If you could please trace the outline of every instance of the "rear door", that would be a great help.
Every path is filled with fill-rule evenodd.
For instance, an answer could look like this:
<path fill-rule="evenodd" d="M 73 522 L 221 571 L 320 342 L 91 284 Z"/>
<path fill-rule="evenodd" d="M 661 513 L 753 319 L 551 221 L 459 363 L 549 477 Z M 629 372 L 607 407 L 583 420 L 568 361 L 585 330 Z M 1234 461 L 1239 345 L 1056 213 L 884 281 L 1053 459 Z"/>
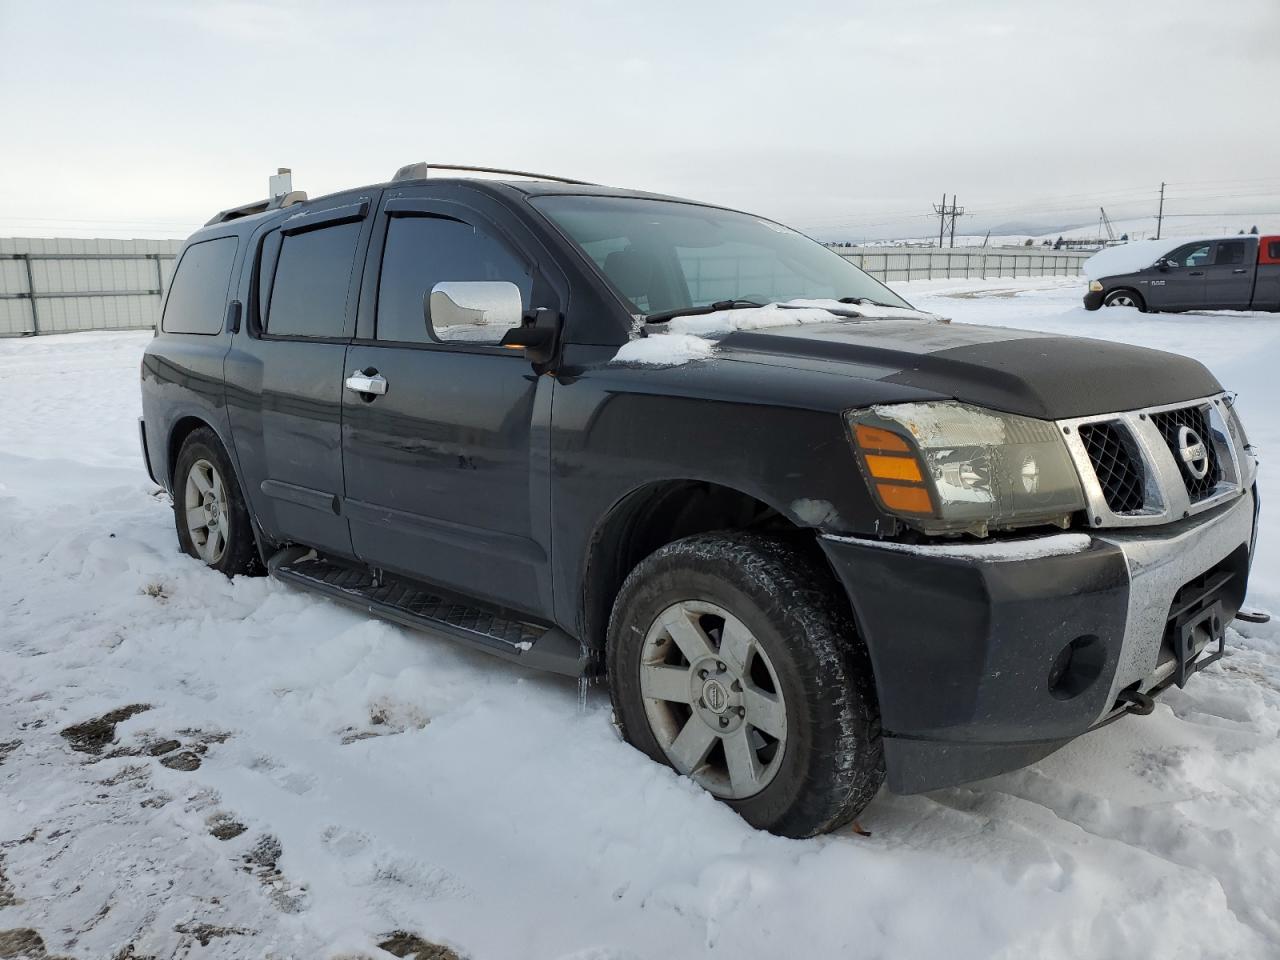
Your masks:
<path fill-rule="evenodd" d="M 1206 265 L 1205 296 L 1204 305 L 1206 309 L 1247 309 L 1252 301 L 1257 239 L 1244 236 L 1235 239 L 1216 241 L 1213 259 Z"/>
<path fill-rule="evenodd" d="M 353 332 L 361 271 L 356 267 L 367 245 L 371 206 L 377 197 L 348 197 L 307 209 L 257 238 L 258 261 L 251 289 L 248 321 L 236 336 L 226 362 L 227 392 L 235 444 L 249 498 L 264 529 L 275 540 L 301 543 L 335 555 L 351 556 L 350 533 L 340 505 L 343 491 L 341 432 L 343 373 L 346 351 Z"/>
<path fill-rule="evenodd" d="M 551 616 L 548 432 L 553 378 L 536 375 L 521 351 L 498 347 L 501 331 L 474 341 L 438 343 L 428 337 L 424 303 L 435 284 L 444 281 L 508 281 L 519 289 L 523 308 L 561 306 L 535 241 L 492 200 L 442 185 L 389 190 L 378 216 L 361 301 L 359 335 L 347 354 L 347 373 L 382 378 L 385 393 L 343 392 L 343 444 L 346 502 L 355 553 L 371 566 L 405 574 L 463 595 L 539 617 Z"/>
<path fill-rule="evenodd" d="M 1155 309 L 1192 309 L 1201 307 L 1204 303 L 1205 269 L 1211 258 L 1214 245 L 1213 241 L 1197 241 L 1178 248 L 1166 255 L 1165 259 L 1172 265 L 1167 269 L 1153 271 L 1146 298 L 1148 305 Z"/>

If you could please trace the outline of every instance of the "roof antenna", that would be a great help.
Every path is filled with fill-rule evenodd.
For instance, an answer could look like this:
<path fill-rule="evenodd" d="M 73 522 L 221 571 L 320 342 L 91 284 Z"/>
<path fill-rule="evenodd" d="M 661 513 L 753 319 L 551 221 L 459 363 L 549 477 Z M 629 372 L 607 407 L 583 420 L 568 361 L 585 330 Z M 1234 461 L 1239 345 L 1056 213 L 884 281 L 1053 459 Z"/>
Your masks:
<path fill-rule="evenodd" d="M 277 169 L 277 173 L 269 178 L 269 198 L 273 200 L 283 197 L 293 192 L 291 174 L 291 169 L 281 167 Z"/>

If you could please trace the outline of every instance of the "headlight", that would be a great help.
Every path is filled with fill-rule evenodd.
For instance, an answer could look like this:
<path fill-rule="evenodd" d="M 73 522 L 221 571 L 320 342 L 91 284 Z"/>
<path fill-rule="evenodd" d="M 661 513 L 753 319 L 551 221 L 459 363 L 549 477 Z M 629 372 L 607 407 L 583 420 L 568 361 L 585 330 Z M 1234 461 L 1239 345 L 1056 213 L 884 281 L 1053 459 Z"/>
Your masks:
<path fill-rule="evenodd" d="M 1084 494 L 1058 426 L 1045 421 L 991 411 L 953 401 L 884 405 L 847 413 L 859 461 L 882 508 L 927 533 L 967 532 L 983 537 L 991 530 L 1046 524 L 1068 527 L 1072 513 L 1085 508 Z"/>
<path fill-rule="evenodd" d="M 1104 289 L 1102 283 L 1097 280 L 1091 280 L 1087 288 L 1092 292 L 1100 292 Z"/>

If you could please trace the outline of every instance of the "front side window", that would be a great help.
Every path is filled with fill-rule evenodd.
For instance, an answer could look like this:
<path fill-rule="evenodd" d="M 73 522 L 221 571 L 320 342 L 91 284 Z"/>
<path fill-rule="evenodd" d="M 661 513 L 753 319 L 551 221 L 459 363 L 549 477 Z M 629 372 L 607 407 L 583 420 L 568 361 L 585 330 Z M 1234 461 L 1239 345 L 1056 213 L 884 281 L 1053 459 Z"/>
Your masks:
<path fill-rule="evenodd" d="M 762 305 L 794 299 L 866 299 L 890 306 L 911 309 L 905 301 L 838 254 L 791 229 L 751 215 L 695 204 L 637 198 L 564 195 L 533 198 L 532 203 L 557 224 L 583 251 L 639 315 L 704 306 L 727 300 L 748 300 Z"/>
<path fill-rule="evenodd" d="M 1196 243 L 1179 248 L 1165 258 L 1179 266 L 1195 267 L 1204 265 L 1208 260 L 1213 245 L 1209 243 Z"/>
<path fill-rule="evenodd" d="M 1245 247 L 1244 241 L 1220 241 L 1217 246 L 1214 265 L 1239 265 L 1244 263 Z"/>
<path fill-rule="evenodd" d="M 293 336 L 323 338 L 340 338 L 345 336 L 348 292 L 361 226 L 360 222 L 351 222 L 283 236 L 266 305 L 265 331 L 272 336 Z"/>
<path fill-rule="evenodd" d="M 184 252 L 172 279 L 162 321 L 162 328 L 165 332 L 210 335 L 219 333 L 223 327 L 232 268 L 238 245 L 237 237 L 225 237 L 192 244 Z"/>
<path fill-rule="evenodd" d="M 503 244 L 475 226 L 452 218 L 437 216 L 399 216 L 390 219 L 379 281 L 376 332 L 377 340 L 414 343 L 430 343 L 426 319 L 429 313 L 430 293 L 438 282 L 504 281 L 515 284 L 519 290 L 523 308 L 528 310 L 532 288 L 531 269 Z M 503 331 L 496 329 L 490 338 L 471 338 L 472 343 L 497 343 Z"/>

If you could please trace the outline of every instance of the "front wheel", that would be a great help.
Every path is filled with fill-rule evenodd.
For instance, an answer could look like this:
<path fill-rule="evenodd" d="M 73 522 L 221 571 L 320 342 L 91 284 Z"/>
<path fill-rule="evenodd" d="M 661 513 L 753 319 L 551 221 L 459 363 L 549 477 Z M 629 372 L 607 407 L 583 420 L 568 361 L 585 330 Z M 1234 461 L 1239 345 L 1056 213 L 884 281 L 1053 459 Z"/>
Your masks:
<path fill-rule="evenodd" d="M 188 436 L 179 451 L 173 475 L 175 523 L 180 546 L 189 555 L 230 576 L 256 572 L 258 556 L 247 508 L 225 451 L 214 433 L 209 428 L 198 428 Z"/>
<path fill-rule="evenodd" d="M 732 806 L 752 825 L 786 836 L 804 837 L 831 830 L 856 816 L 874 796 L 884 778 L 878 714 L 869 662 L 829 571 L 811 552 L 783 540 L 753 534 L 701 534 L 666 545 L 640 563 L 625 581 L 615 604 L 609 627 L 608 670 L 616 716 L 626 739 L 656 761 L 668 764 Z"/>
<path fill-rule="evenodd" d="M 1113 306 L 1132 307 L 1146 313 L 1146 304 L 1142 297 L 1134 291 L 1125 289 L 1110 291 L 1104 298 L 1103 305 L 1109 307 Z"/>

